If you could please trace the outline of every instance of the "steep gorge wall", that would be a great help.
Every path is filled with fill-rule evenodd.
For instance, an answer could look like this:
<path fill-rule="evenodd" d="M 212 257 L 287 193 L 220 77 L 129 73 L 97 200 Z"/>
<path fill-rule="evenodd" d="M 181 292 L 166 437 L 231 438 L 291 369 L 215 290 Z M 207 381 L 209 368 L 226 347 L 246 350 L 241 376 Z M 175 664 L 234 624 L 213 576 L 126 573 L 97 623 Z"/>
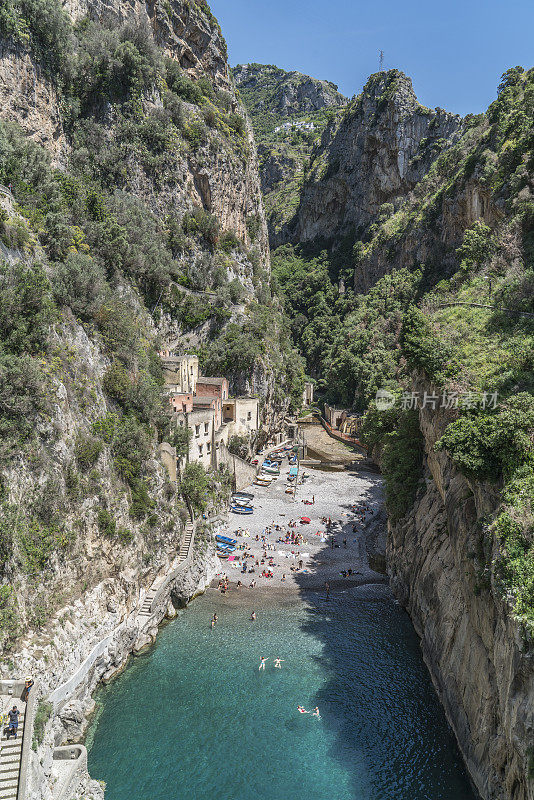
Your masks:
<path fill-rule="evenodd" d="M 313 154 L 310 175 L 303 188 L 296 218 L 294 241 L 307 242 L 319 239 L 331 242 L 352 231 L 353 238 L 359 238 L 370 224 L 376 220 L 382 204 L 402 202 L 428 170 L 431 163 L 443 147 L 450 146 L 461 129 L 461 118 L 440 109 L 432 110 L 425 108 L 418 103 L 409 78 L 396 71 L 372 75 L 361 94 L 349 104 L 340 122 L 327 128 L 320 145 Z"/>
<path fill-rule="evenodd" d="M 74 23 L 84 17 L 109 25 L 139 24 L 148 26 L 156 43 L 166 55 L 178 62 L 185 73 L 195 81 L 206 75 L 216 90 L 227 93 L 232 111 L 246 117 L 245 152 L 236 151 L 219 135 L 217 145 L 205 146 L 195 153 L 181 153 L 178 148 L 173 155 L 178 167 L 171 179 L 155 184 L 135 161 L 129 164 L 128 191 L 146 202 L 156 213 L 165 215 L 175 211 L 182 212 L 200 206 L 217 217 L 223 230 L 232 231 L 247 244 L 251 246 L 246 217 L 255 216 L 260 222 L 256 243 L 264 261 L 268 264 L 267 234 L 254 139 L 244 108 L 237 97 L 227 60 L 226 43 L 217 22 L 206 4 L 180 0 L 169 3 L 144 3 L 137 0 L 69 0 L 63 5 Z M 65 168 L 69 153 L 69 146 L 63 131 L 58 94 L 54 79 L 47 77 L 30 51 L 19 42 L 0 39 L 0 83 L 1 117 L 19 124 L 33 140 L 47 148 L 60 168 Z M 163 107 L 161 98 L 157 94 L 143 100 L 145 113 Z M 113 113 L 109 107 L 103 112 L 113 136 Z"/>
<path fill-rule="evenodd" d="M 475 785 L 485 800 L 533 800 L 534 782 L 532 778 L 532 745 L 534 733 L 534 641 L 525 626 L 513 618 L 511 605 L 499 589 L 492 567 L 500 549 L 486 528 L 500 501 L 496 487 L 469 481 L 458 472 L 445 453 L 435 453 L 434 445 L 450 420 L 445 412 L 421 409 L 420 422 L 425 441 L 424 476 L 413 507 L 404 519 L 389 526 L 387 549 L 388 570 L 393 590 L 409 613 L 420 637 L 424 658 Z"/>

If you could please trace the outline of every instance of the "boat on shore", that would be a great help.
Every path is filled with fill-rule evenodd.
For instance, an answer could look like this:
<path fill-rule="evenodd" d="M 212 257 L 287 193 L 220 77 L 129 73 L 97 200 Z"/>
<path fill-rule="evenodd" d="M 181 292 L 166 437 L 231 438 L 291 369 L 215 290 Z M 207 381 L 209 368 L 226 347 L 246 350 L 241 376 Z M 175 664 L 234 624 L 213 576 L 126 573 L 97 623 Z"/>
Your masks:
<path fill-rule="evenodd" d="M 222 545 L 223 547 L 232 546 L 236 546 L 238 540 L 218 534 L 214 537 L 218 545 Z"/>
<path fill-rule="evenodd" d="M 263 465 L 262 468 L 264 472 L 268 474 L 279 475 L 280 471 L 278 466 L 267 466 Z"/>
<path fill-rule="evenodd" d="M 234 513 L 238 514 L 249 515 L 253 513 L 254 509 L 253 507 L 249 506 L 237 506 L 233 505 L 235 506 L 231 506 L 230 510 Z"/>
<path fill-rule="evenodd" d="M 236 492 L 232 494 L 232 501 L 237 499 L 238 500 L 245 500 L 252 501 L 254 498 L 254 494 L 243 492 Z"/>

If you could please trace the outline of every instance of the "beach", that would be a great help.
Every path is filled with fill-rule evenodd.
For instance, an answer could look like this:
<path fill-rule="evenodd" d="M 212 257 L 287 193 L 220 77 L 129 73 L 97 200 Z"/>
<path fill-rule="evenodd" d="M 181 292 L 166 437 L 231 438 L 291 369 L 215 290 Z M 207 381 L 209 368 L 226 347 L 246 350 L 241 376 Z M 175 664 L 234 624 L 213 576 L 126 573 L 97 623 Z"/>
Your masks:
<path fill-rule="evenodd" d="M 384 526 L 382 481 L 379 475 L 360 470 L 357 462 L 335 471 L 310 466 L 300 467 L 299 475 L 310 475 L 297 487 L 295 496 L 286 493 L 289 465 L 286 457 L 281 466 L 280 476 L 267 487 L 252 485 L 244 490 L 254 495 L 254 514 L 247 516 L 230 513 L 228 523 L 219 530 L 221 534 L 236 539 L 238 544 L 233 560 L 221 560 L 221 573 L 211 586 L 217 588 L 219 580 L 226 574 L 230 583 L 229 593 L 233 593 L 238 580 L 244 585 L 238 590 L 246 593 L 269 587 L 276 592 L 323 588 L 327 581 L 332 589 L 341 584 L 355 585 L 372 582 L 385 582 L 385 577 L 369 568 L 367 551 L 370 544 L 382 536 Z M 303 537 L 299 544 L 282 542 L 288 531 Z M 244 552 L 248 553 L 246 574 L 241 572 Z M 268 570 L 273 577 L 262 577 L 263 570 Z M 303 517 L 310 519 L 309 523 L 300 522 Z M 263 535 L 267 546 L 260 540 Z M 249 589 L 253 581 L 256 588 Z M 324 520 L 332 521 L 330 527 Z M 272 555 L 273 565 L 268 564 Z M 297 522 L 290 528 L 290 522 Z"/>

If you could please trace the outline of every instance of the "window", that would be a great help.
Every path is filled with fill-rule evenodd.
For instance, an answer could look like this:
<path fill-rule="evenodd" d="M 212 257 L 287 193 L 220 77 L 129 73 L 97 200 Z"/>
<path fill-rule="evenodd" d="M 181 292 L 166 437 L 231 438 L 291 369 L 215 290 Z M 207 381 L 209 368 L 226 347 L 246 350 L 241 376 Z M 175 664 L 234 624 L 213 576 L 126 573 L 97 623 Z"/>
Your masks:
<path fill-rule="evenodd" d="M 207 434 L 208 434 L 209 430 L 209 423 L 204 423 L 204 433 Z"/>
<path fill-rule="evenodd" d="M 249 411 L 247 414 L 247 419 L 249 422 L 252 418 L 252 413 Z"/>
<path fill-rule="evenodd" d="M 200 424 L 196 425 L 195 426 L 195 436 L 200 436 Z"/>
<path fill-rule="evenodd" d="M 207 446 L 207 453 L 210 453 L 211 451 L 211 444 L 212 443 L 208 442 L 206 448 Z"/>
<path fill-rule="evenodd" d="M 202 456 L 203 452 L 203 445 L 199 444 L 201 445 L 198 446 L 199 456 Z"/>

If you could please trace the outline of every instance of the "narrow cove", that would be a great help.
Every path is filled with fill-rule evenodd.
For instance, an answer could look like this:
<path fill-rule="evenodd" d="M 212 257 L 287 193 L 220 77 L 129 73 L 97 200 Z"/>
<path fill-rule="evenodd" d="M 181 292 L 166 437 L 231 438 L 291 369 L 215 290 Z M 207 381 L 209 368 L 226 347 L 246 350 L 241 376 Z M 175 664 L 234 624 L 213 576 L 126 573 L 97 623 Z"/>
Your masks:
<path fill-rule="evenodd" d="M 107 783 L 107 800 L 182 800 L 205 797 L 238 800 L 475 800 L 459 752 L 421 657 L 418 640 L 409 618 L 384 585 L 367 585 L 335 590 L 327 603 L 322 591 L 254 591 L 222 597 L 210 589 L 161 631 L 156 647 L 133 661 L 124 674 L 99 694 L 104 708 L 94 729 L 89 755 L 90 775 Z M 309 710 L 319 706 L 321 719 L 298 713 L 297 704 Z M 209 620 L 216 610 L 220 621 L 212 631 Z M 268 658 L 265 673 L 258 670 L 261 656 Z M 281 671 L 273 667 L 274 657 L 283 659 Z M 251 609 L 257 609 L 257 621 L 249 621 Z"/>

